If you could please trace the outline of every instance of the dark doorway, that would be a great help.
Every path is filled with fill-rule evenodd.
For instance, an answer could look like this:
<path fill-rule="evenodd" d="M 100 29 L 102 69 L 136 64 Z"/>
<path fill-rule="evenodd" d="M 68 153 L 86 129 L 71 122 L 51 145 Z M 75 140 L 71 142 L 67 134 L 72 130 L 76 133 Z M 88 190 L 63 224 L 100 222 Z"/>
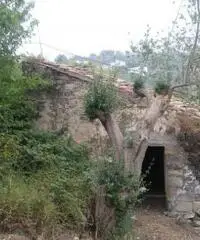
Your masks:
<path fill-rule="evenodd" d="M 164 147 L 160 146 L 154 146 L 156 147 L 149 146 L 147 149 L 144 160 L 143 159 L 142 170 L 142 174 L 144 177 L 144 181 L 148 189 L 147 196 L 162 197 L 160 196 L 164 197 L 165 195 L 165 183 L 164 164 Z"/>

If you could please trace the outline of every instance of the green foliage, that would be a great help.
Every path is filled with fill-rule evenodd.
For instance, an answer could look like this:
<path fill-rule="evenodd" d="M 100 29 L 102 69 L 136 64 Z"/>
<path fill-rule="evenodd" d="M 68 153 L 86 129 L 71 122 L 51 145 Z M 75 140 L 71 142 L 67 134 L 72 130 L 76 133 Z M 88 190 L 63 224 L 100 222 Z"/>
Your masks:
<path fill-rule="evenodd" d="M 25 76 L 22 71 L 22 66 L 12 57 L 5 57 L 1 58 L 0 56 L 0 67 L 1 65 L 0 74 L 0 102 L 1 106 L 2 104 L 6 105 L 10 103 L 21 101 L 27 101 L 28 99 L 25 93 L 29 91 L 31 91 L 36 90 L 34 89 L 40 90 L 40 88 L 49 86 L 50 82 L 49 81 L 42 78 L 41 77 L 41 76 L 37 74 L 33 74 L 32 76 Z"/>
<path fill-rule="evenodd" d="M 0 220 L 3 227 L 9 224 L 20 222 L 27 222 L 36 223 L 41 228 L 54 226 L 60 224 L 70 227 L 77 227 L 83 223 L 84 215 L 90 188 L 85 174 L 89 165 L 88 153 L 85 147 L 77 144 L 69 137 L 59 136 L 55 133 L 39 130 L 34 127 L 34 122 L 38 116 L 37 103 L 27 96 L 27 90 L 31 91 L 34 90 L 40 91 L 43 87 L 48 87 L 48 84 L 38 76 L 27 77 L 23 75 L 20 66 L 15 62 L 11 63 L 15 65 L 16 75 L 13 71 L 13 76 L 8 72 L 2 71 L 1 79 L 5 79 L 4 90 L 1 94 L 0 103 L 0 117 L 1 121 L 0 132 L 0 176 L 1 180 L 0 189 L 2 194 L 0 196 Z M 5 66 L 7 70 L 13 66 L 9 64 Z"/>
<path fill-rule="evenodd" d="M 60 55 L 56 56 L 55 61 L 56 63 L 61 64 L 67 64 L 68 62 L 68 61 L 67 57 L 63 54 L 58 54 Z"/>
<path fill-rule="evenodd" d="M 33 22 L 30 14 L 31 4 L 26 4 L 24 0 L 2 0 L 0 8 L 0 33 L 1 37 L 0 46 L 0 145 L 0 227 L 6 231 L 8 227 L 20 223 L 19 230 L 25 231 L 24 227 L 31 228 L 39 234 L 46 229 L 50 233 L 57 224 L 62 224 L 63 226 L 78 227 L 84 222 L 85 209 L 88 201 L 90 188 L 87 175 L 89 164 L 88 154 L 85 147 L 74 142 L 71 138 L 54 133 L 37 129 L 34 123 L 37 119 L 39 115 L 37 101 L 29 94 L 34 91 L 38 93 L 43 90 L 49 87 L 49 81 L 44 80 L 41 76 L 33 72 L 22 71 L 22 67 L 28 67 L 21 65 L 15 56 L 15 52 L 25 38 L 30 36 Z"/>
<path fill-rule="evenodd" d="M 27 100 L 27 102 L 20 100 L 17 102 L 10 103 L 8 104 L 4 104 L 0 105 L 0 117 L 1 121 L 0 132 L 1 133 L 7 132 L 12 133 L 16 132 L 17 130 L 28 129 L 33 125 L 32 120 L 37 117 L 38 113 L 35 111 L 35 107 L 32 102 Z"/>
<path fill-rule="evenodd" d="M 116 88 L 113 83 L 109 80 L 105 79 L 104 77 L 99 75 L 91 85 L 85 97 L 85 112 L 89 119 L 93 120 L 93 119 L 97 118 L 98 114 L 98 113 L 102 113 L 107 114 L 112 113 L 115 109 L 117 105 L 117 92 Z"/>
<path fill-rule="evenodd" d="M 141 186 L 142 183 L 138 176 L 132 173 L 125 174 L 124 169 L 123 163 L 120 163 L 112 160 L 112 158 L 106 158 L 108 159 L 99 160 L 98 165 L 95 171 L 92 176 L 93 176 L 92 181 L 94 182 L 94 186 L 105 186 L 106 191 L 106 195 L 105 195 L 107 206 L 114 208 L 116 217 L 116 223 L 114 228 L 110 232 L 108 239 L 123 239 L 123 237 L 132 232 L 133 223 L 132 219 L 136 205 L 140 202 Z"/>
<path fill-rule="evenodd" d="M 78 227 L 85 224 L 87 220 L 86 217 L 86 211 L 90 197 L 90 184 L 87 180 L 86 175 L 83 174 L 83 172 L 80 174 L 72 174 L 76 170 L 75 166 L 71 173 L 68 171 L 62 171 L 62 176 L 58 171 L 54 180 L 51 184 L 50 192 L 53 203 L 56 205 L 57 212 L 59 216 L 59 222 L 66 226 L 71 228 Z"/>
<path fill-rule="evenodd" d="M 3 0 L 1 1 L 0 12 L 0 34 L 1 38 L 0 45 L 0 56 L 9 56 L 14 54 L 25 38 L 30 37 L 32 32 L 33 27 L 36 23 L 34 19 L 32 19 L 30 12 L 33 7 L 33 3 L 28 3 L 27 4 L 25 0 Z"/>
<path fill-rule="evenodd" d="M 10 184 L 11 178 L 2 182 L 2 187 L 7 193 L 5 196 L 8 201 L 1 203 L 1 209 L 3 213 L 0 217 L 2 224 L 6 221 L 7 225 L 11 221 L 18 221 L 24 214 L 24 221 L 40 221 L 43 216 L 47 220 L 51 219 L 56 224 L 61 224 L 73 228 L 83 223 L 86 206 L 89 196 L 90 187 L 85 172 L 87 172 L 89 167 L 89 161 L 87 151 L 84 146 L 78 145 L 70 137 L 59 137 L 54 133 L 33 131 L 25 128 L 22 130 L 14 131 L 14 133 L 2 133 L 0 137 L 0 144 L 1 148 L 0 155 L 0 174 L 1 180 L 7 179 L 8 174 L 17 178 L 12 183 L 15 191 L 10 192 Z M 49 218 L 44 216 L 46 214 L 46 207 L 51 210 Z M 32 209 L 33 204 L 37 204 L 37 209 Z M 35 198 L 31 198 L 32 191 Z M 26 207 L 21 211 L 23 204 Z M 49 222 L 43 222 L 47 224 L 49 228 Z M 3 201 L 0 196 L 0 202 Z"/>
<path fill-rule="evenodd" d="M 56 227 L 58 224 L 63 226 L 72 228 L 74 229 L 81 226 L 85 220 L 85 209 L 86 209 L 89 196 L 89 189 L 86 177 L 82 174 L 73 175 L 70 171 L 65 171 L 60 168 L 52 168 L 47 170 L 38 172 L 37 174 L 33 174 L 28 178 L 25 176 L 16 172 L 6 172 L 1 181 L 0 188 L 1 191 L 0 196 L 0 218 L 1 222 L 0 226 L 5 228 L 10 224 L 21 223 L 25 225 L 27 223 L 36 225 L 41 231 L 47 228 Z M 21 231 L 26 230 L 22 228 Z"/>
<path fill-rule="evenodd" d="M 37 108 L 34 102 L 27 100 L 23 94 L 17 102 L 15 98 L 8 102 L 0 102 L 0 115 L 1 119 L 0 134 L 0 176 L 2 180 L 9 173 L 15 176 L 19 176 L 14 186 L 18 192 L 12 193 L 21 195 L 28 194 L 33 189 L 39 201 L 42 198 L 47 206 L 52 206 L 55 211 L 54 213 L 57 223 L 61 221 L 66 224 L 73 223 L 74 226 L 83 219 L 83 213 L 89 188 L 85 188 L 87 179 L 84 173 L 87 170 L 89 161 L 87 151 L 85 147 L 77 144 L 69 137 L 61 137 L 54 133 L 33 129 L 33 122 L 38 116 Z M 32 211 L 30 204 L 34 204 L 37 199 L 32 199 L 33 203 L 27 198 L 27 203 L 25 199 L 21 202 L 20 198 L 11 194 L 6 194 L 8 206 L 2 205 L 4 215 L 10 219 L 15 218 L 12 214 L 17 215 L 16 218 L 25 213 L 25 218 L 30 215 L 28 210 Z M 9 193 L 9 181 L 5 181 L 3 187 Z M 28 207 L 24 209 L 24 213 L 20 210 L 24 203 Z M 43 204 L 38 210 L 45 214 Z M 16 205 L 16 209 L 12 210 L 13 205 L 9 206 L 11 203 Z M 12 208 L 6 213 L 11 215 L 7 216 L 5 212 L 7 208 Z M 15 185 L 20 183 L 21 180 L 26 182 L 22 185 Z M 42 195 L 45 191 L 45 196 Z"/>
<path fill-rule="evenodd" d="M 169 84 L 165 83 L 166 82 L 158 81 L 160 82 L 156 82 L 154 89 L 155 93 L 159 94 L 160 95 L 164 95 L 168 93 L 170 85 L 169 87 Z"/>
<path fill-rule="evenodd" d="M 22 224 L 23 228 L 21 230 L 23 231 L 26 224 L 28 229 L 29 225 L 27 224 L 33 225 L 34 229 L 36 225 L 40 232 L 43 228 L 48 226 L 49 232 L 56 222 L 57 214 L 56 207 L 51 200 L 46 190 L 40 191 L 37 186 L 31 183 L 25 181 L 21 176 L 11 175 L 6 174 L 0 184 L 0 226 L 5 229 L 10 224 Z M 38 182 L 38 184 L 44 184 L 39 182 Z"/>
<path fill-rule="evenodd" d="M 199 72 L 199 41 L 194 37 L 198 35 L 199 28 L 198 23 L 199 13 L 197 1 L 186 0 L 180 8 L 176 17 L 176 20 L 171 23 L 171 30 L 165 35 L 161 32 L 153 35 L 150 26 L 147 26 L 144 36 L 136 45 L 131 45 L 132 54 L 130 54 L 130 67 L 140 66 L 140 75 L 145 76 L 147 84 L 151 87 L 158 81 L 162 81 L 172 85 L 182 84 L 192 82 L 196 82 L 198 86 L 199 80 L 198 70 Z M 197 101 L 199 98 L 199 92 L 197 86 L 192 88 L 188 88 L 182 95 L 185 99 L 195 98 Z M 148 71 L 146 72 L 142 72 L 143 67 L 147 67 Z M 176 6 L 176 1 L 173 2 Z"/>
<path fill-rule="evenodd" d="M 134 89 L 139 90 L 144 88 L 144 80 L 141 78 L 136 78 L 134 81 Z"/>

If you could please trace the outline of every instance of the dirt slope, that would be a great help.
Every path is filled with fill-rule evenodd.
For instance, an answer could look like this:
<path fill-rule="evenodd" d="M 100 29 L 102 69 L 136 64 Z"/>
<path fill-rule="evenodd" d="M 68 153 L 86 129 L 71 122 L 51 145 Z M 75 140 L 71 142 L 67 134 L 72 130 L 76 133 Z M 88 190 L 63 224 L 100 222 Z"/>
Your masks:
<path fill-rule="evenodd" d="M 176 219 L 168 217 L 164 215 L 164 208 L 146 207 L 148 206 L 141 208 L 137 211 L 136 215 L 137 219 L 135 223 L 135 227 L 136 237 L 137 240 L 200 240 L 200 237 L 199 230 L 191 226 L 179 223 L 178 223 Z"/>

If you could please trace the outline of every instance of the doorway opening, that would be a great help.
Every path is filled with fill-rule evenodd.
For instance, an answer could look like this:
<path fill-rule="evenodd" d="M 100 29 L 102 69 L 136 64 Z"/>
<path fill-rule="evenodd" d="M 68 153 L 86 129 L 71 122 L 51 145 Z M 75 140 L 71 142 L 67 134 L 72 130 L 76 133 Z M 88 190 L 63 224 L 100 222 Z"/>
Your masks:
<path fill-rule="evenodd" d="M 145 185 L 148 190 L 145 195 L 145 199 L 152 205 L 153 204 L 157 205 L 164 204 L 165 206 L 165 180 L 164 159 L 164 150 L 165 150 L 163 146 L 149 146 L 146 151 L 142 166 L 142 172 L 143 180 Z"/>

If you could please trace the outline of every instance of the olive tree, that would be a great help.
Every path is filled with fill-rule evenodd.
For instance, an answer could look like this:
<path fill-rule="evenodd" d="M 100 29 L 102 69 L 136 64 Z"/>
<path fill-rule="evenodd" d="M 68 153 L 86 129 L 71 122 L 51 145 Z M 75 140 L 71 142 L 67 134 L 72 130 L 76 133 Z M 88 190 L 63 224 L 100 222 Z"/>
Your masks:
<path fill-rule="evenodd" d="M 141 79 L 145 79 L 154 84 L 154 89 L 153 94 L 149 97 L 147 93 L 146 97 L 151 99 L 148 103 L 144 117 L 138 126 L 139 145 L 136 146 L 133 142 L 133 148 L 130 156 L 126 155 L 127 150 L 124 142 L 124 138 L 117 123 L 112 114 L 116 106 L 116 87 L 111 82 L 101 78 L 101 79 L 96 78 L 86 96 L 86 113 L 90 119 L 98 118 L 101 122 L 107 132 L 109 137 L 116 152 L 116 159 L 119 160 L 122 158 L 126 161 L 137 162 L 141 152 L 145 149 L 150 135 L 159 117 L 161 117 L 168 107 L 175 90 L 193 85 L 193 84 L 198 85 L 198 78 L 194 78 L 194 69 L 195 64 L 194 60 L 194 56 L 198 54 L 199 21 L 200 17 L 199 8 L 199 0 L 187 0 L 184 10 L 185 15 L 181 14 L 172 25 L 176 30 L 170 32 L 167 37 L 160 38 L 158 34 L 157 38 L 152 38 L 149 26 L 143 40 L 142 39 L 137 46 L 131 46 L 132 52 L 138 57 L 138 61 L 141 71 L 139 75 Z M 143 84 L 135 82 L 135 93 L 143 97 L 145 94 L 140 91 Z M 143 69 L 147 66 L 148 71 L 144 73 Z M 183 28 L 179 29 L 179 25 L 183 26 Z M 127 157 L 133 158 L 127 160 Z M 192 30 L 194 34 L 190 34 Z"/>

